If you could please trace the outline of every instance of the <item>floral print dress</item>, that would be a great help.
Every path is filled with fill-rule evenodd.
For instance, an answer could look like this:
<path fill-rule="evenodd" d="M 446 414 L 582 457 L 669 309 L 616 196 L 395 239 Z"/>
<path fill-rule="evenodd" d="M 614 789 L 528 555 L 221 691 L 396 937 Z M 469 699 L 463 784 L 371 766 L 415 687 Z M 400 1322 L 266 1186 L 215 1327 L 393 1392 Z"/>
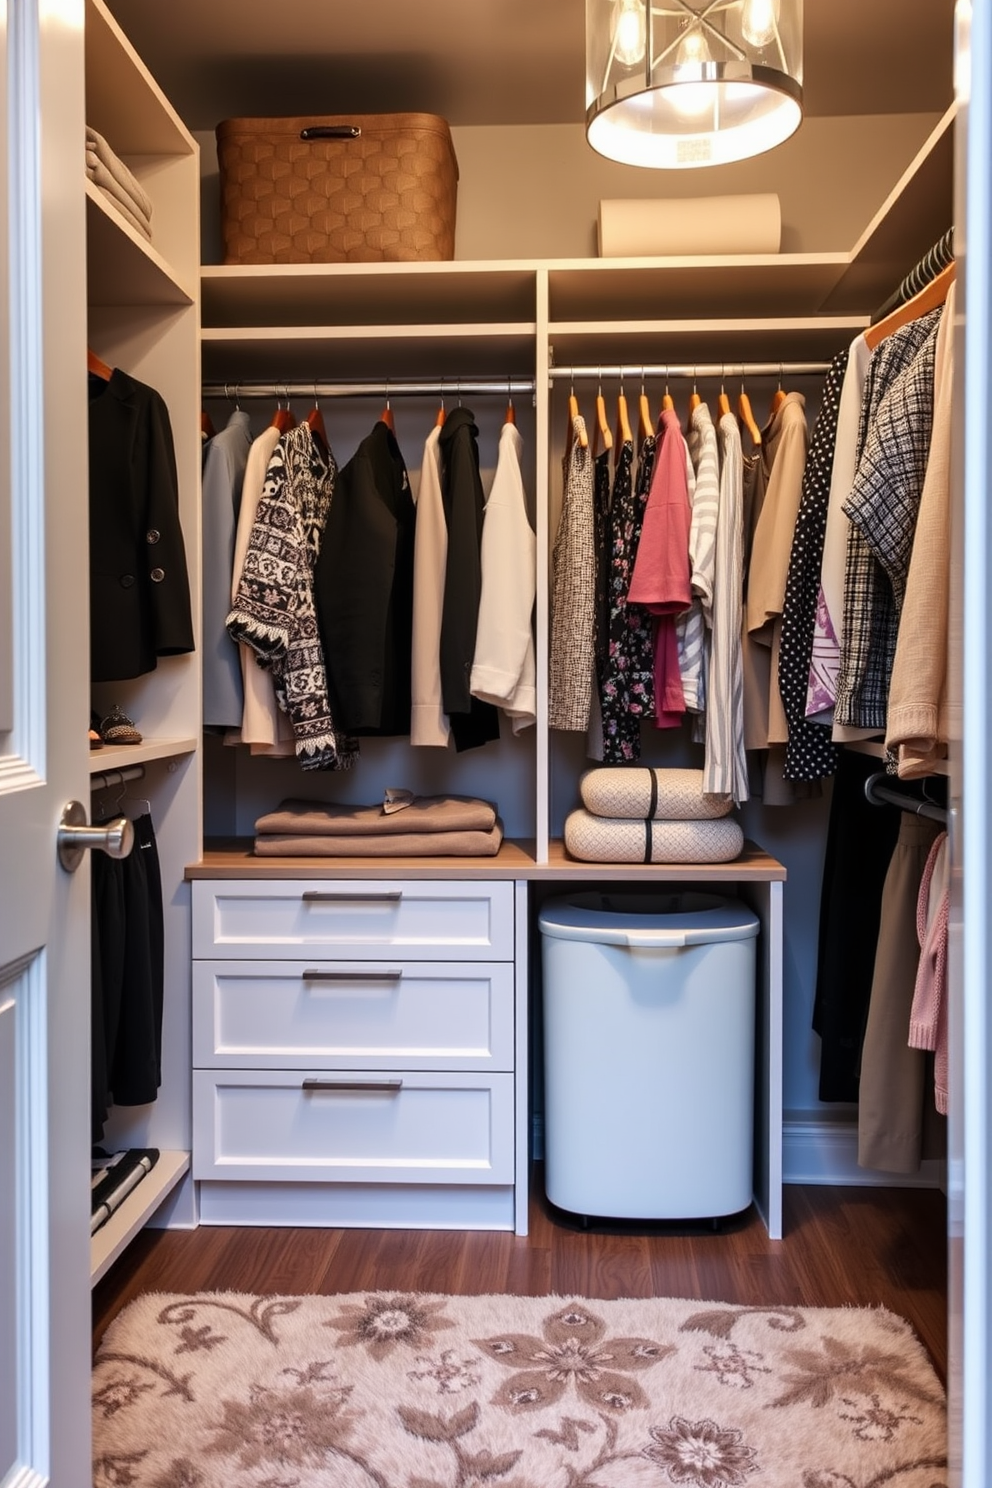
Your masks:
<path fill-rule="evenodd" d="M 655 457 L 656 440 L 652 434 L 642 440 L 635 483 L 633 476 L 633 445 L 626 440 L 619 449 L 615 463 L 609 527 L 609 645 L 601 682 L 601 707 L 603 726 L 603 762 L 611 765 L 640 759 L 640 720 L 652 716 L 654 704 L 653 623 L 648 610 L 626 599 L 636 556 Z"/>

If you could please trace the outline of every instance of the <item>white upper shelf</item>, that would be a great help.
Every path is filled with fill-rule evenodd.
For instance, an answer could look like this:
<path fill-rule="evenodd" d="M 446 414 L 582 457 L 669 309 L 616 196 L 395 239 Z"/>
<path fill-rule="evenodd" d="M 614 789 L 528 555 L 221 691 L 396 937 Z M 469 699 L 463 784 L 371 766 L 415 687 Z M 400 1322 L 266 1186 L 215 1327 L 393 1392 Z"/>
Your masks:
<path fill-rule="evenodd" d="M 946 113 L 850 252 L 625 259 L 580 259 L 410 263 L 250 265 L 204 266 L 200 272 L 203 327 L 325 325 L 368 327 L 431 322 L 458 324 L 541 321 L 544 296 L 552 334 L 555 323 L 680 319 L 726 316 L 814 316 L 823 313 L 869 315 L 897 289 L 900 282 L 952 223 L 954 109 Z"/>

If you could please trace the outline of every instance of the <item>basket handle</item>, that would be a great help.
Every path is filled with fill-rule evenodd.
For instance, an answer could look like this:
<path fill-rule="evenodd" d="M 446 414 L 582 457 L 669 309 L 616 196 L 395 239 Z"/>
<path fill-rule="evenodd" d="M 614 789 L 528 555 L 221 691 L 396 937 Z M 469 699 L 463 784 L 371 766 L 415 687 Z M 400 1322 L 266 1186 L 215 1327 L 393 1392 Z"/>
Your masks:
<path fill-rule="evenodd" d="M 300 140 L 327 139 L 353 139 L 359 137 L 362 132 L 361 127 L 356 125 L 344 124 L 340 125 L 331 125 L 313 126 L 302 129 L 300 133 Z"/>

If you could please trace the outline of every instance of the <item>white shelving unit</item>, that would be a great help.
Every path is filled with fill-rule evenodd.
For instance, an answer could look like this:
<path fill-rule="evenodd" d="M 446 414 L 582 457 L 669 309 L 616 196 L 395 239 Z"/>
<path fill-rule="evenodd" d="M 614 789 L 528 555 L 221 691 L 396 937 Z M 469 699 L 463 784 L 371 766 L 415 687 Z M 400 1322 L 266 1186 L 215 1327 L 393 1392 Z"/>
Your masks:
<path fill-rule="evenodd" d="M 873 311 L 947 227 L 951 214 L 953 114 L 949 111 L 850 253 L 623 260 L 553 260 L 321 266 L 209 266 L 201 270 L 203 380 L 235 390 L 239 383 L 413 379 L 455 392 L 461 378 L 534 378 L 533 406 L 519 411 L 537 534 L 538 717 L 532 732 L 474 754 L 487 757 L 483 765 L 444 751 L 412 751 L 398 743 L 370 752 L 370 766 L 331 780 L 325 794 L 339 800 L 364 800 L 386 770 L 391 785 L 415 776 L 418 788 L 475 792 L 498 798 L 509 836 L 496 860 L 459 863 L 459 875 L 494 880 L 509 878 L 537 895 L 553 886 L 601 882 L 706 882 L 746 900 L 761 918 L 755 1193 L 771 1235 L 782 1234 L 783 866 L 753 847 L 737 863 L 686 868 L 586 864 L 569 861 L 559 843 L 565 814 L 576 802 L 578 775 L 587 764 L 581 738 L 549 731 L 547 690 L 548 568 L 566 427 L 567 378 L 550 378 L 550 367 L 827 362 L 865 327 Z M 400 870 L 410 882 L 451 872 L 441 861 L 398 863 L 253 860 L 244 848 L 255 816 L 299 781 L 295 769 L 228 758 L 210 762 L 218 771 L 216 799 L 227 802 L 218 840 L 189 871 L 192 878 L 269 880 L 392 876 Z M 472 398 L 480 429 L 503 416 L 499 399 Z M 646 763 L 688 763 L 665 757 L 660 739 L 645 744 Z M 331 427 L 347 427 L 347 413 L 335 407 Z M 823 376 L 803 384 L 815 403 Z M 410 421 L 424 423 L 422 401 Z M 518 1142 L 523 1110 L 518 1087 Z"/>
<path fill-rule="evenodd" d="M 99 358 L 159 390 L 169 410 L 179 478 L 180 508 L 197 635 L 199 631 L 199 479 L 198 376 L 199 167 L 197 145 L 101 0 L 86 0 L 86 122 L 104 136 L 153 199 L 151 242 L 122 219 L 98 189 L 86 182 L 88 343 Z M 146 1107 L 112 1109 L 102 1139 L 108 1150 L 152 1146 L 161 1152 L 156 1165 L 91 1241 L 91 1282 L 101 1278 L 140 1228 L 167 1205 L 171 1223 L 195 1223 L 195 1195 L 188 1177 L 191 1150 L 189 990 L 190 980 L 190 907 L 183 867 L 201 851 L 200 664 L 195 654 L 160 660 L 155 670 L 131 681 L 93 685 L 93 708 L 102 715 L 119 703 L 144 735 L 139 746 L 108 746 L 90 753 L 90 773 L 100 776 L 141 764 L 144 777 L 127 791 L 148 802 L 155 828 L 162 877 L 165 921 L 165 995 L 162 1084 L 157 1101 Z"/>

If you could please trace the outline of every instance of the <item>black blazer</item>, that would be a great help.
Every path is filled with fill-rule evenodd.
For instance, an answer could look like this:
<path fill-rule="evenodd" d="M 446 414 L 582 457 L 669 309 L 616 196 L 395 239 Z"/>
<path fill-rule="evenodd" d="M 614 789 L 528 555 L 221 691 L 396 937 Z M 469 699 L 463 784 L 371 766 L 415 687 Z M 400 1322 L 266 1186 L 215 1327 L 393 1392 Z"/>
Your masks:
<path fill-rule="evenodd" d="M 338 729 L 350 735 L 409 735 L 411 706 L 411 658 L 415 508 L 405 465 L 393 431 L 380 419 L 339 473 L 314 572 L 314 597 L 323 649 L 332 716 Z"/>
<path fill-rule="evenodd" d="M 167 406 L 157 391 L 115 368 L 109 382 L 90 376 L 89 418 L 90 608 L 91 680 L 110 681 L 129 679 L 155 669 L 158 656 L 186 653 L 194 649 L 189 580 L 179 515 L 176 461 Z"/>

